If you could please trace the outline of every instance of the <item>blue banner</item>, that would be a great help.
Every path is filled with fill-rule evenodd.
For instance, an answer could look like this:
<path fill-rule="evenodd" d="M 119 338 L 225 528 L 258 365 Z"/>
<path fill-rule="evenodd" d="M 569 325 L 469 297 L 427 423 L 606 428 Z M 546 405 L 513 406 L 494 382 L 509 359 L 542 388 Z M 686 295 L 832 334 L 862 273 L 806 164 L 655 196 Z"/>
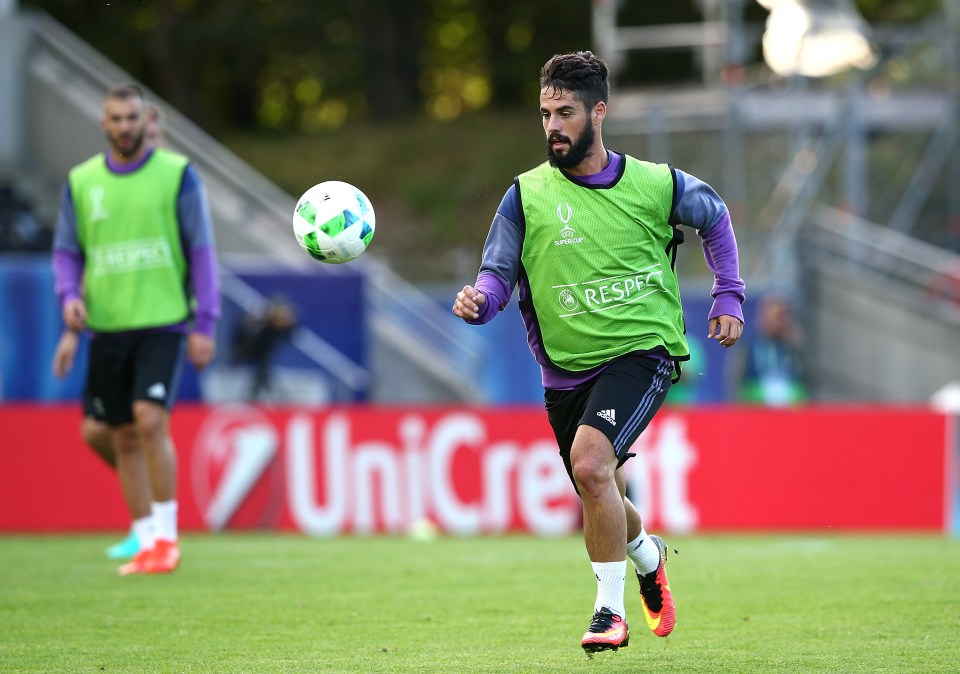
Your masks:
<path fill-rule="evenodd" d="M 0 305 L 4 306 L 6 319 L 0 326 L 0 401 L 50 401 L 79 400 L 84 386 L 89 339 L 82 338 L 73 371 L 61 381 L 53 375 L 52 360 L 63 326 L 60 308 L 55 295 L 52 269 L 49 255 L 4 255 L 0 260 Z M 295 310 L 298 326 L 310 330 L 356 365 L 365 367 L 367 360 L 367 339 L 363 276 L 347 269 L 327 270 L 318 266 L 316 273 L 243 272 L 235 274 L 248 290 L 246 297 L 250 302 L 242 306 L 225 294 L 222 305 L 222 317 L 218 327 L 216 365 L 230 362 L 237 327 L 249 311 L 258 311 L 272 298 L 283 297 Z M 289 340 L 279 340 L 271 361 L 279 366 L 308 369 L 320 369 L 319 365 L 294 347 Z M 200 400 L 199 374 L 188 365 L 183 372 L 178 400 Z"/>

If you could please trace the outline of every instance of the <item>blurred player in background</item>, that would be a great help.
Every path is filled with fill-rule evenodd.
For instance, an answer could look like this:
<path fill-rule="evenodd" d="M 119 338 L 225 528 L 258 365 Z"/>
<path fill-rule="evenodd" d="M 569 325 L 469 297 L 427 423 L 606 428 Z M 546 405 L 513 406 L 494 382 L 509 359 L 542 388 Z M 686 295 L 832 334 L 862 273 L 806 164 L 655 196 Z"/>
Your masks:
<path fill-rule="evenodd" d="M 116 456 L 113 448 L 109 426 L 98 416 L 88 392 L 85 390 L 82 398 L 83 418 L 81 425 L 81 436 L 84 443 L 89 447 L 113 470 L 117 470 Z M 62 333 L 55 350 L 52 368 L 56 377 L 62 378 L 68 375 L 73 369 L 80 338 L 79 333 L 67 328 Z M 140 550 L 140 542 L 132 523 L 129 533 L 123 540 L 107 548 L 107 556 L 112 559 L 128 559 L 134 557 Z"/>
<path fill-rule="evenodd" d="M 755 322 L 756 328 L 743 346 L 730 369 L 738 380 L 738 397 L 740 401 L 774 407 L 794 406 L 804 403 L 808 397 L 800 346 L 802 337 L 788 297 L 775 293 L 762 296 L 758 303 Z"/>
<path fill-rule="evenodd" d="M 608 66 L 589 51 L 554 56 L 541 68 L 540 111 L 546 137 L 548 162 L 517 177 L 498 207 L 484 246 L 480 271 L 474 286 L 467 285 L 457 294 L 452 312 L 472 324 L 485 324 L 507 305 L 515 285 L 532 353 L 541 366 L 546 411 L 568 473 L 582 501 L 585 545 L 598 583 L 594 615 L 580 645 L 589 653 L 626 646 L 630 636 L 623 599 L 627 556 L 636 568 L 645 620 L 656 635 L 667 636 L 675 625 L 675 606 L 665 570 L 668 549 L 662 539 L 645 531 L 638 511 L 626 496 L 623 465 L 635 440 L 651 421 L 689 354 L 674 262 L 682 224 L 695 228 L 702 239 L 705 258 L 715 277 L 707 337 L 728 348 L 736 344 L 742 332 L 744 284 L 740 278 L 737 247 L 727 207 L 711 187 L 683 171 L 606 150 L 600 137 L 609 95 Z"/>
<path fill-rule="evenodd" d="M 253 366 L 253 374 L 249 396 L 251 401 L 267 401 L 276 396 L 274 388 L 274 355 L 283 343 L 289 341 L 298 321 L 297 312 L 293 304 L 283 295 L 275 295 L 261 309 L 248 312 L 238 324 L 232 334 L 230 361 L 237 364 L 249 364 Z"/>
<path fill-rule="evenodd" d="M 209 209 L 201 180 L 186 157 L 148 144 L 145 105 L 142 91 L 136 85 L 119 85 L 107 93 L 102 122 L 110 148 L 73 168 L 63 189 L 52 256 L 57 289 L 67 329 L 76 333 L 89 329 L 91 336 L 86 388 L 92 413 L 108 425 L 116 468 L 141 550 L 120 570 L 120 574 L 173 572 L 179 562 L 176 489 L 176 457 L 169 431 L 169 417 L 177 391 L 184 355 L 198 368 L 206 367 L 215 355 L 214 330 L 220 312 L 217 268 Z"/>
<path fill-rule="evenodd" d="M 81 426 L 81 436 L 85 444 L 91 448 L 111 469 L 116 470 L 117 466 L 115 454 L 112 446 L 109 426 L 97 416 L 88 392 L 84 391 L 83 400 L 83 420 Z M 59 379 L 67 376 L 73 368 L 76 354 L 79 347 L 79 334 L 68 328 L 63 331 L 56 347 L 53 362 L 53 372 Z M 155 147 L 163 145 L 164 141 L 161 112 L 154 103 L 146 103 L 144 107 L 146 120 L 145 143 L 150 146 Z M 112 559 L 128 559 L 134 557 L 141 549 L 139 539 L 132 524 L 128 535 L 121 541 L 107 548 L 107 556 Z"/>

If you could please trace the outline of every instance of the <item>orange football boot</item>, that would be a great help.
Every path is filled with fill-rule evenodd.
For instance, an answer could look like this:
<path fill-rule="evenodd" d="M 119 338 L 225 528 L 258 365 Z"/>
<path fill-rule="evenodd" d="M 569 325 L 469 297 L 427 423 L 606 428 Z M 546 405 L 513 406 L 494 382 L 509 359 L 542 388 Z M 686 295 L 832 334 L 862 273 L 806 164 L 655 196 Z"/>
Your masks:
<path fill-rule="evenodd" d="M 158 540 L 153 548 L 146 550 L 142 550 L 134 557 L 132 561 L 119 567 L 118 571 L 120 575 L 169 573 L 175 570 L 179 564 L 180 554 L 178 545 L 175 541 Z"/>
<path fill-rule="evenodd" d="M 169 573 L 174 571 L 178 566 L 180 558 L 180 553 L 178 545 L 176 541 L 172 541 L 160 539 L 156 542 L 148 573 Z"/>
<path fill-rule="evenodd" d="M 147 573 L 146 569 L 148 565 L 152 551 L 152 549 L 141 549 L 133 558 L 130 562 L 125 563 L 118 568 L 118 573 L 123 576 L 135 574 Z"/>
<path fill-rule="evenodd" d="M 629 628 L 626 620 L 606 607 L 601 607 L 593 616 L 590 627 L 583 637 L 581 644 L 583 649 L 589 654 L 605 650 L 611 650 L 615 651 L 619 648 L 628 646 L 629 640 Z"/>
<path fill-rule="evenodd" d="M 640 585 L 640 590 L 643 612 L 648 626 L 656 636 L 665 637 L 669 635 L 675 626 L 676 618 L 675 606 L 666 572 L 667 547 L 662 538 L 656 535 L 649 536 L 657 546 L 660 552 L 660 562 L 656 570 L 645 575 L 637 574 Z"/>

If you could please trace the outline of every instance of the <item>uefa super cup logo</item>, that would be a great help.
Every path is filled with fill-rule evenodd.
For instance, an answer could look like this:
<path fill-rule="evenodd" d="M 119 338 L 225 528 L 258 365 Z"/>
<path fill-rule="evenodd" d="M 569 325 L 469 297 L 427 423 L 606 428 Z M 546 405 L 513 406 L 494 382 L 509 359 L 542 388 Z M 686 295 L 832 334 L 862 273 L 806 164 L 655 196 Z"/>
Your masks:
<path fill-rule="evenodd" d="M 573 292 L 569 288 L 565 288 L 560 293 L 558 298 L 561 306 L 564 310 L 571 311 L 575 310 L 579 306 L 579 302 Z"/>

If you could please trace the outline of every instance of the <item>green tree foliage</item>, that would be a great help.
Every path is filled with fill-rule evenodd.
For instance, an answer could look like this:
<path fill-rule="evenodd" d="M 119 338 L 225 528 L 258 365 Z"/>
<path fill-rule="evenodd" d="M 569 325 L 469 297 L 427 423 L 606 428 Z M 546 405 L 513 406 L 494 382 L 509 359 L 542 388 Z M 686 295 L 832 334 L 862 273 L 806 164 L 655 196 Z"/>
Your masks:
<path fill-rule="evenodd" d="M 45 10 L 207 129 L 216 133 L 226 128 L 313 131 L 338 128 L 350 120 L 387 121 L 423 116 L 436 120 L 451 120 L 491 106 L 524 107 L 537 104 L 536 74 L 544 61 L 555 53 L 591 48 L 591 0 L 556 0 L 548 4 L 531 0 L 162 0 L 105 3 L 101 0 L 21 0 L 21 5 Z M 622 83 L 669 83 L 696 78 L 697 64 L 689 51 L 631 53 Z M 666 3 L 626 0 L 618 3 L 621 22 L 626 25 L 690 22 L 702 18 L 701 3 L 696 0 Z M 939 9 L 943 0 L 857 0 L 857 6 L 868 21 L 916 21 Z M 757 3 L 749 2 L 742 7 L 749 21 L 762 22 L 766 12 Z"/>
<path fill-rule="evenodd" d="M 927 18 L 944 7 L 944 0 L 858 0 L 855 4 L 865 19 L 871 22 L 912 23 Z"/>
<path fill-rule="evenodd" d="M 555 52 L 590 48 L 590 2 L 583 0 L 557 0 L 547 13 L 535 0 L 389 0 L 157 0 L 135 3 L 94 0 L 21 0 L 24 7 L 42 8 L 213 133 L 228 128 L 310 131 L 337 128 L 351 120 L 387 121 L 422 116 L 437 120 L 451 120 L 493 105 L 532 105 L 536 102 L 535 75 L 541 64 Z"/>

